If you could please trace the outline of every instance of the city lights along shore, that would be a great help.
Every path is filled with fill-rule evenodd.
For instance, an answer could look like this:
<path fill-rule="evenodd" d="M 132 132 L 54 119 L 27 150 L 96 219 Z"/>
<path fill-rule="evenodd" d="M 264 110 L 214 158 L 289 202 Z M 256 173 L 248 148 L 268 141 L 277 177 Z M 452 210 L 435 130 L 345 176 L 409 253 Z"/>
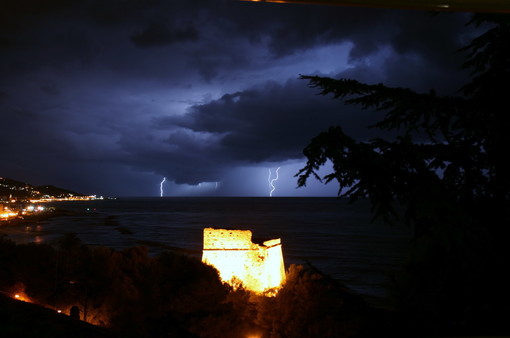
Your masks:
<path fill-rule="evenodd" d="M 86 195 L 50 185 L 36 186 L 26 183 L 7 178 L 0 177 L 0 221 L 10 220 L 15 218 L 39 214 L 47 210 L 44 206 L 37 204 L 42 203 L 60 201 L 86 201 L 99 199 L 103 199 L 103 196 L 90 195 Z"/>

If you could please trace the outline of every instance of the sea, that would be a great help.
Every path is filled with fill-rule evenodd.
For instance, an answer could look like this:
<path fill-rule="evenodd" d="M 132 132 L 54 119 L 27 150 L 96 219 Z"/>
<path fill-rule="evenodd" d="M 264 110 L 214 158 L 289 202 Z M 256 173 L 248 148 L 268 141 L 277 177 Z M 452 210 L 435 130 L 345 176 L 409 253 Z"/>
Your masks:
<path fill-rule="evenodd" d="M 332 277 L 355 292 L 376 299 L 388 299 L 391 275 L 404 261 L 411 237 L 409 229 L 402 225 L 392 225 L 372 220 L 369 202 L 361 200 L 351 204 L 344 199 L 321 197 L 154 197 L 150 198 L 121 198 L 104 200 L 57 202 L 47 205 L 66 211 L 65 215 L 51 218 L 26 226 L 20 233 L 11 235 L 18 242 L 52 243 L 65 233 L 74 232 L 85 244 L 106 246 L 119 249 L 140 245 L 148 246 L 150 254 L 156 255 L 163 250 L 171 250 L 179 253 L 201 257 L 203 229 L 207 227 L 248 230 L 252 231 L 254 242 L 260 243 L 265 240 L 281 238 L 285 265 L 296 264 L 311 266 Z"/>

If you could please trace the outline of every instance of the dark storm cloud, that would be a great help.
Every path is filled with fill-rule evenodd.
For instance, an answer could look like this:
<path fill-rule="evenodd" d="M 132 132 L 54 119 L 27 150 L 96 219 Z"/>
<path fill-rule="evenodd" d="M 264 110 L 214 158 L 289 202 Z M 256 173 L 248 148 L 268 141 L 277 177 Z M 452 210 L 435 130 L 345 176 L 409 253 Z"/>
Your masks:
<path fill-rule="evenodd" d="M 31 1 L 2 8 L 0 24 L 0 150 L 5 160 L 0 163 L 0 176 L 39 180 L 33 183 L 63 185 L 77 191 L 133 195 L 154 194 L 147 186 L 165 176 L 170 181 L 189 184 L 226 180 L 233 170 L 242 178 L 241 168 L 273 165 L 302 160 L 302 150 L 314 136 L 331 125 L 341 125 L 347 133 L 359 139 L 377 136 L 374 130 L 365 129 L 381 115 L 344 105 L 339 101 L 320 96 L 303 81 L 296 79 L 300 73 L 353 78 L 371 83 L 383 82 L 393 86 L 409 86 L 422 92 L 437 87 L 445 93 L 452 93 L 467 77 L 458 69 L 462 55 L 454 52 L 469 39 L 472 30 L 463 27 L 468 15 L 445 13 L 435 16 L 423 12 L 319 6 L 252 3 L 225 0 L 209 1 L 144 1 L 140 0 L 92 1 Z"/>
<path fill-rule="evenodd" d="M 289 80 L 283 85 L 271 82 L 259 87 L 232 94 L 227 94 L 209 103 L 192 107 L 186 115 L 162 118 L 155 120 L 157 126 L 164 129 L 173 126 L 179 126 L 195 132 L 216 135 L 216 148 L 211 157 L 217 154 L 220 159 L 240 163 L 258 163 L 266 161 L 275 162 L 302 158 L 302 148 L 316 135 L 331 125 L 341 125 L 358 139 L 365 139 L 376 136 L 375 131 L 365 128 L 377 118 L 377 113 L 362 111 L 346 106 L 340 101 L 323 98 L 307 87 L 307 82 L 300 80 Z M 204 150 L 210 152 L 209 147 Z"/>
<path fill-rule="evenodd" d="M 415 54 L 425 59 L 434 58 L 434 66 L 444 68 L 458 65 L 459 55 L 445 55 L 444 48 L 459 47 L 458 39 L 466 15 L 454 15 L 444 13 L 434 18 L 428 13 L 324 6 L 291 5 L 246 3 L 235 1 L 196 1 L 146 2 L 134 1 L 106 1 L 78 2 L 73 6 L 58 2 L 43 10 L 55 16 L 49 20 L 25 15 L 23 22 L 37 30 L 37 38 L 30 34 L 18 35 L 18 40 L 24 36 L 33 47 L 40 43 L 40 50 L 30 54 L 30 60 L 26 60 L 27 53 L 13 61 L 15 67 L 22 69 L 39 63 L 43 65 L 66 66 L 72 60 L 84 66 L 98 61 L 97 57 L 105 52 L 105 44 L 112 43 L 112 48 L 120 43 L 97 38 L 104 34 L 117 39 L 123 37 L 115 34 L 115 29 L 123 30 L 124 38 L 141 47 L 152 47 L 187 41 L 196 41 L 200 35 L 203 41 L 186 52 L 188 67 L 195 67 L 204 80 L 209 81 L 229 70 L 257 67 L 257 60 L 249 57 L 250 49 L 260 49 L 269 52 L 264 57 L 281 58 L 327 44 L 349 42 L 353 43 L 350 55 L 352 63 L 361 60 L 387 46 L 392 46 L 396 54 Z M 126 63 L 126 68 L 132 67 L 129 54 L 124 54 L 119 61 Z M 71 17 L 73 21 L 59 20 L 59 14 Z M 36 28 L 39 23 L 49 33 L 45 35 Z M 109 23 L 104 26 L 94 26 L 95 21 Z M 41 6 L 35 6 L 34 11 L 42 11 Z"/>
<path fill-rule="evenodd" d="M 205 104 L 193 106 L 186 115 L 170 117 L 155 117 L 149 129 L 143 133 L 144 127 L 140 125 L 140 132 L 123 132 L 120 137 L 117 152 L 125 155 L 119 157 L 118 161 L 141 171 L 155 171 L 178 183 L 197 184 L 201 182 L 209 182 L 220 181 L 223 177 L 225 170 L 249 165 L 284 161 L 302 158 L 302 149 L 312 137 L 332 124 L 340 124 L 355 136 L 362 138 L 374 137 L 374 133 L 363 128 L 373 119 L 373 112 L 358 112 L 344 106 L 340 101 L 324 100 L 307 87 L 306 82 L 299 80 L 292 80 L 283 85 L 270 83 L 238 93 L 225 95 L 219 99 Z M 149 137 L 148 133 L 155 135 L 160 132 L 160 136 Z"/>
<path fill-rule="evenodd" d="M 218 44 L 206 44 L 207 49 L 198 48 L 197 52 L 211 57 L 211 48 L 224 50 L 226 56 L 231 48 L 236 48 L 231 43 L 238 37 L 249 40 L 253 44 L 267 49 L 275 57 L 282 57 L 320 45 L 345 41 L 350 41 L 354 44 L 350 54 L 353 59 L 361 58 L 376 52 L 382 47 L 390 44 L 394 46 L 397 53 L 417 52 L 429 56 L 436 56 L 436 62 L 452 64 L 451 59 L 438 52 L 451 47 L 452 39 L 457 38 L 467 15 L 443 13 L 434 18 L 428 13 L 322 6 L 267 4 L 220 0 L 216 1 L 132 1 L 107 1 L 77 2 L 75 16 L 79 20 L 94 19 L 98 18 L 109 23 L 108 27 L 115 26 L 138 26 L 130 30 L 128 37 L 138 46 L 154 46 L 183 41 L 196 41 L 201 31 L 206 32 L 211 31 L 219 37 Z M 69 4 L 61 4 L 66 13 L 71 10 Z M 51 13 L 55 12 L 55 4 L 44 10 Z M 25 17 L 27 24 L 36 25 L 37 20 L 29 20 Z M 217 67 L 217 62 L 208 62 L 213 67 Z M 82 42 L 84 37 L 75 37 Z M 140 21 L 143 26 L 140 30 Z M 43 10 L 37 6 L 38 11 Z"/>
<path fill-rule="evenodd" d="M 229 159 L 221 158 L 222 154 L 216 150 L 217 146 L 215 140 L 203 135 L 198 135 L 185 130 L 176 130 L 168 133 L 166 137 L 150 139 L 131 135 L 123 135 L 119 142 L 120 150 L 129 156 L 119 159 L 121 163 L 128 165 L 141 171 L 154 172 L 166 177 L 179 184 L 191 184 L 195 185 L 205 181 L 217 181 L 221 176 L 222 171 L 234 162 Z"/>
<path fill-rule="evenodd" d="M 50 84 L 44 84 L 40 86 L 41 90 L 47 94 L 50 95 L 59 95 L 60 93 L 60 91 L 57 85 L 52 83 L 48 83 Z"/>
<path fill-rule="evenodd" d="M 147 47 L 171 44 L 172 43 L 188 41 L 196 41 L 198 38 L 198 32 L 194 27 L 190 26 L 182 28 L 176 28 L 170 29 L 161 24 L 152 23 L 142 31 L 131 36 L 131 40 L 139 47 Z"/>

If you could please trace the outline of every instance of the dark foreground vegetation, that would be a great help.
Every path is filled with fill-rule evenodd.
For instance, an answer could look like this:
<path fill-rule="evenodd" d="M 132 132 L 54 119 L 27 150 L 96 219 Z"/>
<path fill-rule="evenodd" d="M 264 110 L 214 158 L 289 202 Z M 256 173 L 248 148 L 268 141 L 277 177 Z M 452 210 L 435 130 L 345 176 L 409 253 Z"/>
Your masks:
<path fill-rule="evenodd" d="M 119 252 L 106 247 L 90 247 L 82 244 L 75 235 L 69 234 L 60 239 L 55 246 L 44 244 L 17 244 L 4 238 L 0 239 L 0 288 L 5 296 L 21 295 L 32 302 L 46 306 L 45 313 L 22 308 L 13 308 L 13 299 L 0 297 L 0 336 L 30 336 L 65 337 L 73 327 L 68 316 L 57 315 L 56 310 L 73 317 L 76 323 L 84 321 L 109 329 L 95 332 L 82 325 L 73 328 L 78 332 L 72 336 L 93 336 L 112 335 L 126 337 L 293 337 L 370 337 L 385 332 L 397 335 L 395 328 L 401 329 L 405 321 L 397 322 L 396 316 L 389 312 L 370 308 L 361 297 L 352 293 L 330 278 L 311 268 L 290 266 L 286 284 L 275 297 L 258 296 L 241 288 L 235 290 L 220 282 L 216 270 L 202 263 L 196 258 L 165 252 L 156 257 L 149 256 L 146 247 L 134 247 Z M 52 311 L 56 317 L 47 314 Z"/>
<path fill-rule="evenodd" d="M 421 326 L 432 332 L 470 336 L 475 335 L 510 335 L 506 308 L 510 302 L 510 274 L 506 273 L 508 262 L 508 240 L 510 236 L 510 162 L 507 158 L 510 147 L 510 115 L 508 109 L 510 70 L 510 15 L 475 14 L 470 22 L 485 30 L 460 51 L 467 54 L 463 67 L 471 71 L 471 81 L 460 88 L 457 96 L 440 96 L 433 90 L 427 93 L 418 93 L 410 89 L 390 87 L 380 84 L 366 84 L 353 79 L 334 79 L 315 76 L 303 76 L 313 87 L 346 103 L 384 112 L 384 118 L 372 127 L 392 132 L 395 136 L 389 140 L 380 138 L 359 142 L 345 133 L 340 126 L 333 126 L 313 139 L 304 151 L 308 159 L 306 166 L 300 171 L 299 184 L 305 185 L 309 177 L 339 182 L 343 196 L 351 199 L 368 198 L 372 204 L 374 216 L 390 221 L 405 222 L 413 231 L 412 248 L 406 265 L 395 278 L 395 294 L 400 308 L 419 320 Z M 329 160 L 333 165 L 333 172 L 321 178 L 316 171 Z"/>
<path fill-rule="evenodd" d="M 0 337 L 19 337 L 58 338 L 62 337 L 85 338 L 93 337 L 100 338 L 115 337 L 114 333 L 109 330 L 74 319 L 64 314 L 60 314 L 53 310 L 49 309 L 33 304 L 19 301 L 0 293 Z"/>

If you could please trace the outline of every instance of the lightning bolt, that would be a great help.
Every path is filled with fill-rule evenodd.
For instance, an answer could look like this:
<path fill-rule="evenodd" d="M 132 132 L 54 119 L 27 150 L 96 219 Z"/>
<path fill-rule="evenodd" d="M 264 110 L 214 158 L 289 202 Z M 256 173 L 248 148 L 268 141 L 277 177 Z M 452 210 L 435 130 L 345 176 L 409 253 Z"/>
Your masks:
<path fill-rule="evenodd" d="M 163 185 L 166 180 L 166 177 L 164 177 L 162 181 L 160 183 L 160 197 L 163 197 Z"/>
<path fill-rule="evenodd" d="M 270 191 L 269 196 L 272 197 L 272 195 L 276 188 L 275 189 L 274 182 L 275 182 L 279 179 L 279 175 L 278 172 L 280 168 L 281 167 L 278 167 L 275 172 L 276 173 L 276 177 L 272 179 L 271 177 L 272 177 L 271 169 L 269 167 L 269 175 L 268 180 L 270 187 L 271 190 Z"/>

